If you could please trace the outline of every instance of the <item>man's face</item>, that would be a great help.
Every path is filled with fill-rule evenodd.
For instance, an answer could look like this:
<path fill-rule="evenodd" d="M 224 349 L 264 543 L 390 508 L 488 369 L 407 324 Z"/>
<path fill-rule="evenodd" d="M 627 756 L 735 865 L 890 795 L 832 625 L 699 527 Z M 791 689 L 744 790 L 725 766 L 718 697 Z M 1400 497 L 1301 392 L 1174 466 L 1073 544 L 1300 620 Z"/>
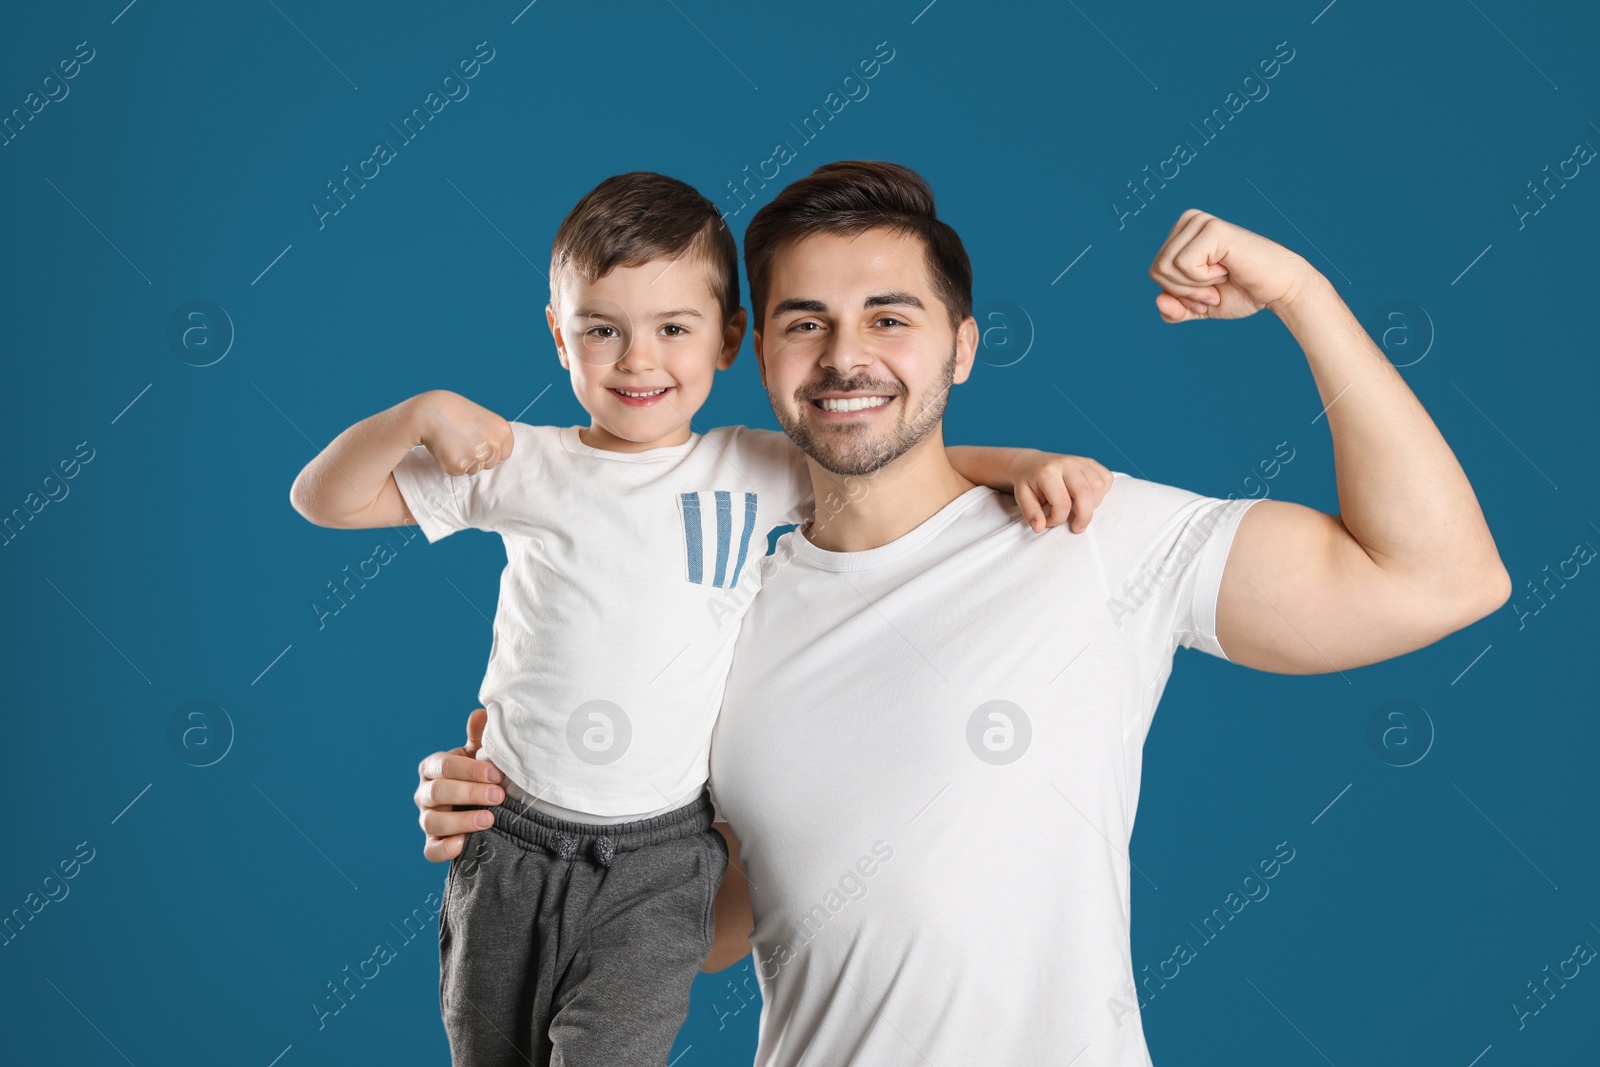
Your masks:
<path fill-rule="evenodd" d="M 563 366 L 569 370 L 574 393 L 593 419 L 585 440 L 590 446 L 628 452 L 683 443 L 690 437 L 690 420 L 708 397 L 715 371 L 730 366 L 742 339 L 745 319 L 743 308 L 725 325 L 709 277 L 709 266 L 693 255 L 617 267 L 593 282 L 570 274 L 562 284 L 558 303 L 547 307 L 547 318 Z"/>
<path fill-rule="evenodd" d="M 779 422 L 795 444 L 827 471 L 840 475 L 868 475 L 911 450 L 940 425 L 951 384 L 966 381 L 975 354 L 977 329 L 970 316 L 953 329 L 947 307 L 936 294 L 920 238 L 875 228 L 853 236 L 823 234 L 780 246 L 774 254 L 767 313 L 754 339 L 765 386 Z"/>

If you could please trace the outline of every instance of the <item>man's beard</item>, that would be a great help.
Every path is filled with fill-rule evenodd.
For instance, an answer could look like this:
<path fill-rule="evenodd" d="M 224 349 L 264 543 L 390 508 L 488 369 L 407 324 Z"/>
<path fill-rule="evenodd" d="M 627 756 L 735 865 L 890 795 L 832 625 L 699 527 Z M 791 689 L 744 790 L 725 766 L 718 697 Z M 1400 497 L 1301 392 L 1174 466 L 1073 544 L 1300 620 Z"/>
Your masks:
<path fill-rule="evenodd" d="M 915 412 L 903 413 L 884 439 L 872 439 L 862 423 L 845 423 L 829 429 L 822 440 L 813 432 L 803 417 L 790 415 L 770 396 L 778 422 L 797 447 L 826 470 L 840 476 L 870 475 L 899 458 L 927 437 L 942 421 L 954 375 L 956 352 L 954 345 L 940 376 Z M 823 378 L 796 391 L 795 399 L 802 409 L 816 396 L 830 392 L 869 392 L 905 399 L 906 393 L 902 383 L 861 377 L 846 379 L 827 369 Z"/>

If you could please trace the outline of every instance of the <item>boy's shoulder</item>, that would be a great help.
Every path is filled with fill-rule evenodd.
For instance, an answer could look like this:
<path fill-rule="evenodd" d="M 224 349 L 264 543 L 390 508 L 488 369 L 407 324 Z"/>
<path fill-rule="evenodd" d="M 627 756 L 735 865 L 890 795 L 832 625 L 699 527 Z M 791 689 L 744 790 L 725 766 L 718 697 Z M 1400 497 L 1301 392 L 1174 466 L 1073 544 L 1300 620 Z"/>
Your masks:
<path fill-rule="evenodd" d="M 533 424 L 516 421 L 509 422 L 516 442 L 519 446 L 526 440 L 531 446 L 543 448 L 558 447 L 563 427 Z"/>
<path fill-rule="evenodd" d="M 788 436 L 782 432 L 740 425 L 714 427 L 708 430 L 701 436 L 716 443 L 731 443 L 739 447 L 785 454 L 799 451 Z"/>
<path fill-rule="evenodd" d="M 804 455 L 788 436 L 782 432 L 739 425 L 709 428 L 702 436 L 703 441 L 732 462 L 758 468 L 760 474 L 787 479 L 805 470 Z M 752 470 L 752 476 L 759 472 Z"/>

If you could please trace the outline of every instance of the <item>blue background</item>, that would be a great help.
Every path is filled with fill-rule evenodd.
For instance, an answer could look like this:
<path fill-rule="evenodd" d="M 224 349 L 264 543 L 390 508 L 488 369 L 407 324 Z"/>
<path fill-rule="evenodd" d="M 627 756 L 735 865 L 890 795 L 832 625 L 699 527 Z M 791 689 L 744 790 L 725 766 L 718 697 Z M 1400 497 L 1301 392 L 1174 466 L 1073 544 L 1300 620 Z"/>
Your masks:
<path fill-rule="evenodd" d="M 1542 605 L 1527 587 L 1599 537 L 1593 305 L 1600 176 L 1587 166 L 1534 215 L 1527 183 L 1600 138 L 1594 10 L 1553 3 L 1038 4 L 955 1 L 760 6 L 678 0 L 644 3 L 177 3 L 113 0 L 11 11 L 0 44 L 0 113 L 18 107 L 82 40 L 95 57 L 0 149 L 7 216 L 0 284 L 6 376 L 0 514 L 58 495 L 1 545 L 8 799 L 0 914 L 12 914 L 83 841 L 94 857 L 0 947 L 6 1059 L 81 1064 L 445 1063 L 433 932 L 404 941 L 400 921 L 442 888 L 445 868 L 424 862 L 411 796 L 421 756 L 458 743 L 485 664 L 502 550 L 497 537 L 470 534 L 433 547 L 392 532 L 315 529 L 290 510 L 288 488 L 298 470 L 344 426 L 424 389 L 450 388 L 525 422 L 582 422 L 543 325 L 549 241 L 565 209 L 606 174 L 648 168 L 686 179 L 727 207 L 736 234 L 781 185 L 834 158 L 896 159 L 925 174 L 974 259 L 984 362 L 951 401 L 948 440 L 1048 447 L 1214 496 L 1263 494 L 1338 511 L 1327 425 L 1301 353 L 1276 318 L 1170 327 L 1159 319 L 1147 267 L 1181 210 L 1196 206 L 1291 246 L 1330 278 L 1427 407 L 1470 476 L 1517 589 L 1511 604 L 1466 630 L 1390 663 L 1315 678 L 1262 675 L 1186 650 L 1152 728 L 1134 850 L 1133 964 L 1154 967 L 1282 841 L 1296 858 L 1143 1009 L 1155 1063 L 1515 1064 L 1596 1062 L 1600 976 L 1588 965 L 1539 1010 L 1526 985 L 1600 937 L 1594 574 L 1586 566 Z M 747 965 L 699 979 L 678 1065 L 749 1063 L 757 1024 Z M 339 213 L 321 221 L 310 205 L 485 40 L 495 58 Z M 747 347 L 697 421 L 775 427 Z M 790 129 L 883 41 L 894 57 L 809 145 Z M 1193 128 L 1285 40 L 1294 56 L 1209 144 Z M 383 940 L 397 956 L 320 1028 L 312 1003 Z M 320 627 L 313 603 L 383 540 L 396 557 Z M 1185 139 L 1198 153 L 1140 212 L 1121 218 L 1111 205 Z M 798 155 L 742 212 L 728 187 L 783 139 Z M 169 343 L 168 324 L 196 299 L 218 305 L 186 343 Z M 187 738 L 170 726 L 190 700 L 213 707 Z M 45 482 L 86 441 L 74 478 Z M 1295 459 L 1260 478 L 1281 441 Z"/>

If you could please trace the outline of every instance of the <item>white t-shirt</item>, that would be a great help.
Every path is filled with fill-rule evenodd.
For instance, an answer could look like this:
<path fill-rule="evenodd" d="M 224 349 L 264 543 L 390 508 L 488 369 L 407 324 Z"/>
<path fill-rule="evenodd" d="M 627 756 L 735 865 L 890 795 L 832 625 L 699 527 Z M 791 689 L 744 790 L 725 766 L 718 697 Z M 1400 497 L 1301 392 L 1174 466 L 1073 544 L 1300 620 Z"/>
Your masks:
<path fill-rule="evenodd" d="M 762 593 L 744 622 L 713 743 L 711 787 L 741 842 L 756 921 L 752 939 L 763 1002 L 757 1063 L 761 1065 L 1072 1064 L 1076 1067 L 1132 1067 L 1149 1063 L 1131 982 L 1128 847 L 1138 799 L 1142 745 L 1178 645 L 1226 658 L 1214 634 L 1217 591 L 1238 520 L 1254 501 L 1211 498 L 1118 473 L 1086 532 L 1030 531 L 1011 497 L 983 487 L 969 490 L 908 534 L 869 552 L 837 553 L 815 548 L 798 530 L 780 539 Z"/>
<path fill-rule="evenodd" d="M 566 809 L 602 816 L 640 815 L 693 797 L 706 783 L 710 739 L 740 624 L 759 583 L 769 530 L 809 513 L 810 482 L 803 456 L 783 434 L 741 427 L 717 428 L 677 445 L 628 454 L 585 446 L 575 429 L 513 423 L 513 454 L 492 470 L 456 478 L 445 474 L 422 445 L 410 450 L 393 475 L 429 543 L 469 527 L 498 532 L 506 550 L 488 666 L 478 697 L 489 713 L 481 756 L 491 760 L 525 793 Z"/>

